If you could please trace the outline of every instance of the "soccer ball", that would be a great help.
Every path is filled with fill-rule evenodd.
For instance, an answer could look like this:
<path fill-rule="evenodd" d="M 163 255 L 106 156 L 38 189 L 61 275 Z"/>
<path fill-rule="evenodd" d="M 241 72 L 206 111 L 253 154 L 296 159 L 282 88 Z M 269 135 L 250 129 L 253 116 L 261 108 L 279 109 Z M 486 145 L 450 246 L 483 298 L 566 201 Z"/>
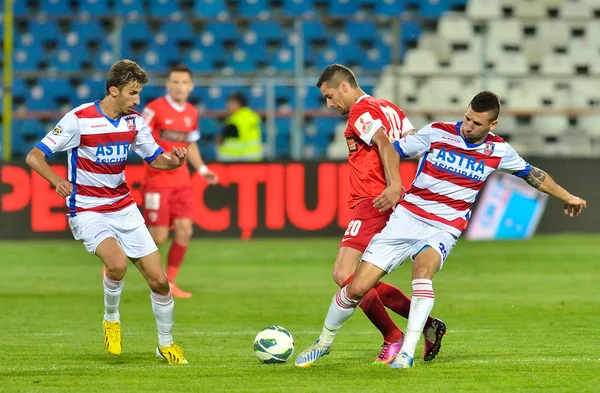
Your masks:
<path fill-rule="evenodd" d="M 280 326 L 271 325 L 261 330 L 257 335 L 254 341 L 254 352 L 257 358 L 262 362 L 267 364 L 276 363 L 284 363 L 291 357 L 294 351 L 294 340 L 290 332 L 286 329 Z"/>

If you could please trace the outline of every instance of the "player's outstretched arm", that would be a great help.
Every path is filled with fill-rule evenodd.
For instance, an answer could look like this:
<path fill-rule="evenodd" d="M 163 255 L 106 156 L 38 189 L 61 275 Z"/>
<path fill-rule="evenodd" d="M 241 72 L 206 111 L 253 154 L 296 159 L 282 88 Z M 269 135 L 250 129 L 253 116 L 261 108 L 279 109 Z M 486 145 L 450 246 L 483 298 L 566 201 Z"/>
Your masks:
<path fill-rule="evenodd" d="M 523 178 L 528 184 L 542 192 L 560 199 L 564 204 L 564 213 L 572 217 L 579 215 L 581 212 L 587 205 L 586 201 L 578 197 L 574 196 L 560 186 L 544 171 L 538 168 L 532 166 L 529 174 Z"/>
<path fill-rule="evenodd" d="M 381 212 L 395 207 L 399 200 L 402 192 L 402 187 L 401 178 L 399 172 L 399 156 L 396 152 L 394 147 L 385 134 L 381 128 L 374 133 L 372 140 L 377 147 L 384 169 L 388 187 L 373 201 L 373 206 Z"/>
<path fill-rule="evenodd" d="M 150 164 L 151 168 L 162 170 L 168 170 L 175 169 L 181 166 L 185 163 L 187 154 L 187 149 L 182 147 L 180 148 L 174 148 L 170 155 L 163 154 L 159 154 Z"/>
<path fill-rule="evenodd" d="M 66 198 L 72 193 L 73 188 L 71 183 L 60 176 L 50 167 L 46 161 L 46 157 L 44 152 L 35 146 L 28 154 L 26 158 L 27 165 L 48 181 L 53 186 L 56 188 L 56 193 L 60 196 Z"/>

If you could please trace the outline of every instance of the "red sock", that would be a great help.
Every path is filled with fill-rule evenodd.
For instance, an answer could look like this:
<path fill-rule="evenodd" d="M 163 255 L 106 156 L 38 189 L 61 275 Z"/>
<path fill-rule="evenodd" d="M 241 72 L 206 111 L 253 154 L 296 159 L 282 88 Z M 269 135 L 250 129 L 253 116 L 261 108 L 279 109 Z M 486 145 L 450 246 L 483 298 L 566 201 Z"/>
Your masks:
<path fill-rule="evenodd" d="M 408 318 L 410 310 L 411 299 L 404 294 L 400 289 L 390 284 L 380 281 L 373 289 L 376 291 L 381 301 L 386 307 L 405 318 Z M 427 324 L 432 321 L 432 317 L 428 316 Z"/>
<path fill-rule="evenodd" d="M 382 302 L 377 293 L 374 289 L 371 289 L 363 298 L 359 304 L 360 307 L 368 318 L 373 324 L 382 334 L 385 342 L 392 343 L 397 342 L 402 338 L 403 334 L 399 328 L 395 324 L 388 314 Z M 346 286 L 355 277 L 352 275 L 343 283 L 342 287 Z"/>
<path fill-rule="evenodd" d="M 170 247 L 168 255 L 168 260 L 166 272 L 169 282 L 174 283 L 184 257 L 187 250 L 187 246 L 184 246 L 174 241 L 173 241 Z"/>

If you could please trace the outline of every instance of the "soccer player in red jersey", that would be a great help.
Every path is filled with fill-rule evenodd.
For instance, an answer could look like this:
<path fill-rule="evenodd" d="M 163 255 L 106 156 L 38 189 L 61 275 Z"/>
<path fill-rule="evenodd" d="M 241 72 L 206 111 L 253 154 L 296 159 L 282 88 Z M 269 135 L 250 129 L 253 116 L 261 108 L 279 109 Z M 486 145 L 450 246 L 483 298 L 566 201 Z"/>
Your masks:
<path fill-rule="evenodd" d="M 143 200 L 143 213 L 153 239 L 159 245 L 167 240 L 171 226 L 174 228 L 174 238 L 168 253 L 166 271 L 173 296 L 180 298 L 190 298 L 193 294 L 182 290 L 175 284 L 176 278 L 188 247 L 193 231 L 194 198 L 189 169 L 185 166 L 169 172 L 156 170 L 146 165 L 146 173 L 142 188 Z M 193 89 L 192 73 L 189 68 L 183 65 L 177 65 L 170 70 L 166 84 L 167 94 L 149 103 L 143 110 L 143 116 L 149 126 L 156 141 L 166 152 L 175 147 L 186 147 L 188 153 L 187 158 L 194 168 L 211 185 L 218 183 L 218 176 L 204 164 L 197 145 L 200 135 L 197 109 L 186 101 Z"/>
<path fill-rule="evenodd" d="M 343 65 L 333 64 L 324 69 L 317 84 L 329 107 L 348 117 L 345 133 L 349 151 L 350 177 L 350 189 L 349 206 L 352 211 L 351 220 L 341 242 L 333 270 L 333 279 L 341 288 L 351 281 L 363 254 L 372 237 L 383 229 L 396 205 L 401 198 L 402 188 L 399 172 L 399 158 L 393 147 L 392 142 L 413 131 L 414 127 L 402 111 L 394 103 L 369 96 L 361 89 L 352 71 Z M 386 307 L 408 319 L 410 308 L 410 299 L 399 289 L 385 282 L 380 282 L 363 299 L 360 306 L 370 320 L 380 331 L 384 338 L 381 353 L 372 364 L 390 364 L 402 346 L 403 333 L 394 323 L 385 309 Z M 439 352 L 446 327 L 441 320 L 429 317 L 423 331 L 425 338 L 424 360 L 433 360 Z"/>

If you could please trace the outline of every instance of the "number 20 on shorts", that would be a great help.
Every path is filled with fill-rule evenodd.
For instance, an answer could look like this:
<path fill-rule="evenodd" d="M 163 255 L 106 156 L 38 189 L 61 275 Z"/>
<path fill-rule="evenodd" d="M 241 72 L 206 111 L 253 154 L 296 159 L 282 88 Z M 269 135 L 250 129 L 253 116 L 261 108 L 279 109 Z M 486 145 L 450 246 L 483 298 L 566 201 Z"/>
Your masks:
<path fill-rule="evenodd" d="M 344 235 L 345 236 L 356 236 L 358 233 L 361 225 L 361 221 L 359 220 L 351 220 Z"/>

